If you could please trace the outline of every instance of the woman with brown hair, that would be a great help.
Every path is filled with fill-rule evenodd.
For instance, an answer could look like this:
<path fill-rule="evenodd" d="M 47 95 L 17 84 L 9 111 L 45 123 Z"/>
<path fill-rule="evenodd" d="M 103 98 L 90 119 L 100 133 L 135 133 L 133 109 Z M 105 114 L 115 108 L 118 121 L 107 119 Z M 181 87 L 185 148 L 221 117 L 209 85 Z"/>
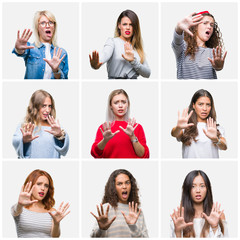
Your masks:
<path fill-rule="evenodd" d="M 38 90 L 33 93 L 31 98 L 27 109 L 27 113 L 25 118 L 24 123 L 18 126 L 16 131 L 13 137 L 13 145 L 16 151 L 19 158 L 60 158 L 61 155 L 65 156 L 67 154 L 69 146 L 69 138 L 67 133 L 62 129 L 58 120 L 56 122 L 56 114 L 55 103 L 53 97 L 47 92 L 43 90 Z"/>
<path fill-rule="evenodd" d="M 216 113 L 213 98 L 211 94 L 207 90 L 201 89 L 195 92 L 188 108 L 184 109 L 182 115 L 178 111 L 178 117 L 177 126 L 172 129 L 171 135 L 177 138 L 177 140 L 182 142 L 182 158 L 219 158 L 218 150 L 227 150 L 227 145 L 225 137 L 225 132 L 223 127 L 216 123 Z"/>
<path fill-rule="evenodd" d="M 97 222 L 92 230 L 91 237 L 115 237 L 119 238 L 142 237 L 148 237 L 148 232 L 145 223 L 144 217 L 142 212 L 139 208 L 140 203 L 137 184 L 136 180 L 130 172 L 124 169 L 119 169 L 112 172 L 106 184 L 104 196 L 101 204 L 100 205 L 100 210 L 97 205 L 98 217 L 91 212 L 92 215 L 96 218 Z"/>
<path fill-rule="evenodd" d="M 147 78 L 149 77 L 151 72 L 146 60 L 145 54 L 143 48 L 139 19 L 135 12 L 128 10 L 124 10 L 120 15 L 117 20 L 115 31 L 115 38 L 109 38 L 105 44 L 103 50 L 100 55 L 97 51 L 94 51 L 89 55 L 91 67 L 94 69 L 99 69 L 103 63 L 107 62 L 107 66 L 108 76 L 109 79 L 136 79 L 140 75 Z"/>
<path fill-rule="evenodd" d="M 149 158 L 149 150 L 146 143 L 145 133 L 141 125 L 136 123 L 137 120 L 129 118 L 130 112 L 130 101 L 127 93 L 122 89 L 118 89 L 111 92 L 108 99 L 107 113 L 107 117 L 106 122 L 99 127 L 97 131 L 96 137 L 91 149 L 91 155 L 95 158 Z"/>
<path fill-rule="evenodd" d="M 57 210 L 53 208 L 55 204 L 54 195 L 54 190 L 53 181 L 50 175 L 46 172 L 42 170 L 37 169 L 30 173 L 26 180 L 23 186 L 19 195 L 18 203 L 14 205 L 11 209 L 12 216 L 13 216 L 15 221 L 17 232 L 18 237 L 25 238 L 30 238 L 59 237 L 60 235 L 60 221 L 71 211 L 67 211 L 69 207 L 69 203 L 63 205 L 63 201 Z"/>
<path fill-rule="evenodd" d="M 214 16 L 207 11 L 203 11 L 203 12 L 191 14 L 178 22 L 174 32 L 174 38 L 172 43 L 172 47 L 176 57 L 177 65 L 177 79 L 217 79 L 216 71 L 223 70 L 225 58 L 227 53 L 222 54 L 223 50 L 223 44 L 222 35 L 219 28 L 217 23 L 214 18 Z"/>

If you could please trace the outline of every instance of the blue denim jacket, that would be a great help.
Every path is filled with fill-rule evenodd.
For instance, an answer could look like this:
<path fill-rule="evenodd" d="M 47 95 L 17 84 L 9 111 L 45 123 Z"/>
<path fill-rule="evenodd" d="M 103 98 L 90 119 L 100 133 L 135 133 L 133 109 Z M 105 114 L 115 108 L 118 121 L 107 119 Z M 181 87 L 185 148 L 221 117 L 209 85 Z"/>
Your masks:
<path fill-rule="evenodd" d="M 26 70 L 24 79 L 43 79 L 44 75 L 45 68 L 45 64 L 48 64 L 42 59 L 45 58 L 45 45 L 41 43 L 40 47 L 39 48 L 35 46 L 35 45 L 28 42 L 27 45 L 30 46 L 34 46 L 34 48 L 25 50 L 25 52 L 21 55 L 16 52 L 14 47 L 12 53 L 13 53 L 20 57 L 23 57 L 25 62 Z M 63 48 L 62 51 L 61 58 L 65 53 L 66 55 L 60 64 L 59 67 L 61 74 L 61 79 L 68 79 L 68 57 L 67 53 Z M 51 57 L 53 56 L 54 48 L 52 44 L 50 49 Z M 54 79 L 54 74 L 52 73 L 51 79 Z M 56 51 L 59 48 L 57 47 Z"/>

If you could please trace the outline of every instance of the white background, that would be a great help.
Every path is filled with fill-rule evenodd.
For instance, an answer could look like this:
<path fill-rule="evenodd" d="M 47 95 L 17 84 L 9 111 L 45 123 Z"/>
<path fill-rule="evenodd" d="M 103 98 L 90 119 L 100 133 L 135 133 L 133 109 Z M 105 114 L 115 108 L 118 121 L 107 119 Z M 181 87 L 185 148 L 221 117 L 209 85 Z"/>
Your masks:
<path fill-rule="evenodd" d="M 17 237 L 14 220 L 10 212 L 12 206 L 17 203 L 19 194 L 22 186 L 26 179 L 29 174 L 36 169 L 44 170 L 50 174 L 53 180 L 55 190 L 54 194 L 55 204 L 55 209 L 57 209 L 64 200 L 65 203 L 69 202 L 70 206 L 69 210 L 71 211 L 61 222 L 61 237 L 69 237 L 67 238 L 75 237 L 79 237 L 79 188 L 80 190 L 79 181 L 79 171 L 78 163 L 70 161 L 66 162 L 58 161 L 57 165 L 55 161 L 45 161 L 43 160 L 39 161 L 12 161 L 4 162 L 3 167 L 3 177 L 5 184 L 3 184 L 3 192 L 8 194 L 4 194 L 2 199 L 4 208 L 3 207 L 2 218 L 4 219 L 3 224 L 3 237 Z"/>
<path fill-rule="evenodd" d="M 2 56 L 3 58 L 3 77 L 7 79 L 23 79 L 25 74 L 25 63 L 23 59 L 11 53 L 15 45 L 15 42 L 17 38 L 17 31 L 20 30 L 21 35 L 24 29 L 31 29 L 33 32 L 33 20 L 35 12 L 44 10 L 48 10 L 54 14 L 58 25 L 57 28 L 57 43 L 59 47 L 65 49 L 68 54 L 68 58 L 69 72 L 68 77 L 69 79 L 78 78 L 79 60 L 78 54 L 79 50 L 79 11 L 77 3 L 54 3 L 38 2 L 34 3 L 30 2 L 18 3 L 3 3 L 3 20 L 4 18 L 3 30 L 4 34 L 2 39 L 4 47 Z M 33 33 L 29 41 L 29 42 L 33 43 L 35 38 Z"/>
<path fill-rule="evenodd" d="M 127 92 L 130 100 L 130 118 L 136 118 L 137 123 L 141 124 L 144 130 L 151 158 L 156 158 L 158 155 L 158 112 L 159 108 L 158 101 L 158 84 L 155 82 L 138 82 L 136 85 L 136 82 L 108 81 L 106 85 L 101 82 L 84 82 L 82 85 L 82 111 L 83 115 L 82 130 L 82 142 L 83 146 L 82 151 L 84 159 L 91 157 L 90 152 L 92 144 L 94 143 L 98 127 L 106 121 L 106 114 L 109 94 L 114 90 L 121 88 Z"/>
<path fill-rule="evenodd" d="M 189 15 L 194 12 L 199 12 L 207 10 L 213 15 L 221 31 L 225 48 L 228 53 L 225 62 L 224 70 L 216 72 L 219 79 L 232 79 L 237 77 L 238 60 L 237 56 L 238 50 L 238 34 L 237 7 L 237 3 L 229 2 L 216 2 L 210 1 L 202 2 L 193 2 L 163 3 L 161 9 L 161 21 L 162 19 L 161 27 L 162 31 L 161 32 L 162 36 L 161 40 L 162 54 L 162 68 L 161 77 L 169 79 L 176 79 L 177 72 L 175 56 L 173 51 L 171 47 L 171 43 L 173 38 L 173 33 L 178 21 L 182 20 L 184 17 Z"/>
<path fill-rule="evenodd" d="M 90 234 L 95 222 L 95 218 L 89 213 L 92 212 L 97 215 L 96 205 L 101 203 L 104 193 L 105 186 L 110 175 L 114 171 L 118 169 L 125 169 L 132 173 L 136 180 L 139 188 L 141 207 L 145 218 L 146 224 L 148 231 L 149 237 L 158 237 L 158 225 L 159 227 L 158 218 L 158 208 L 159 204 L 158 195 L 159 186 L 158 181 L 158 163 L 150 160 L 146 161 L 139 161 L 137 164 L 136 161 L 124 160 L 116 160 L 112 161 L 85 161 L 82 166 L 82 192 L 83 196 L 88 196 L 87 198 L 83 198 L 82 205 L 82 222 L 83 236 L 88 238 Z"/>
<path fill-rule="evenodd" d="M 17 155 L 13 146 L 12 145 L 12 137 L 16 130 L 18 125 L 23 122 L 31 96 L 36 90 L 43 89 L 51 94 L 55 102 L 56 116 L 59 120 L 60 124 L 66 131 L 69 135 L 70 141 L 69 150 L 66 157 L 69 158 L 77 158 L 79 155 L 79 148 L 78 150 L 79 142 L 79 137 L 78 133 L 79 129 L 79 98 L 79 94 L 78 87 L 79 89 L 79 84 L 75 82 L 65 81 L 61 81 L 57 83 L 51 80 L 42 82 L 34 80 L 30 82 L 29 81 L 19 82 L 4 82 L 3 87 L 3 100 L 6 104 L 3 104 L 3 114 L 2 120 L 4 125 L 9 127 L 3 127 L 3 132 L 2 136 L 3 140 L 3 154 L 4 158 L 17 158 Z"/>
<path fill-rule="evenodd" d="M 110 37 L 114 37 L 114 33 L 117 20 L 122 11 L 129 9 L 135 12 L 139 18 L 141 31 L 144 47 L 144 51 L 146 54 L 146 59 L 151 70 L 151 74 L 150 78 L 158 78 L 158 67 L 159 63 L 158 48 L 159 47 L 158 40 L 159 25 L 157 20 L 158 18 L 158 7 L 157 3 L 150 2 L 148 3 L 141 2 L 136 3 L 130 2 L 120 2 L 112 3 L 102 2 L 100 3 L 84 3 L 82 7 L 83 11 L 82 20 L 82 60 L 82 76 L 87 79 L 94 78 L 107 78 L 106 63 L 99 70 L 95 70 L 90 67 L 89 58 L 90 53 L 95 50 L 101 52 L 106 41 Z"/>

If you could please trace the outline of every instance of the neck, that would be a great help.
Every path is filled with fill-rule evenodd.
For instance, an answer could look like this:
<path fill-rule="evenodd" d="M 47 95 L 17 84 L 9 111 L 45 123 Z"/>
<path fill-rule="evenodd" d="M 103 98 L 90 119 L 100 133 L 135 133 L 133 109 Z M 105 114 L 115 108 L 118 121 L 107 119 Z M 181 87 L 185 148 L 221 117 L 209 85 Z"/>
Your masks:
<path fill-rule="evenodd" d="M 123 41 L 131 43 L 131 38 L 125 38 L 122 36 L 119 37 L 123 40 Z"/>
<path fill-rule="evenodd" d="M 198 37 L 197 37 L 196 41 L 197 39 L 197 45 L 198 47 L 202 47 L 206 48 L 205 42 L 203 41 Z"/>
<path fill-rule="evenodd" d="M 41 126 L 50 126 L 48 122 L 46 121 L 48 120 L 41 120 L 40 123 Z"/>
<path fill-rule="evenodd" d="M 125 120 L 124 117 L 126 116 L 121 117 L 115 116 L 115 121 L 124 121 Z"/>
<path fill-rule="evenodd" d="M 197 118 L 197 122 L 202 122 L 206 123 L 207 121 L 207 119 L 205 119 Z"/>
<path fill-rule="evenodd" d="M 202 218 L 203 208 L 203 203 L 194 203 L 193 208 L 194 206 L 195 211 L 195 215 L 194 218 Z"/>

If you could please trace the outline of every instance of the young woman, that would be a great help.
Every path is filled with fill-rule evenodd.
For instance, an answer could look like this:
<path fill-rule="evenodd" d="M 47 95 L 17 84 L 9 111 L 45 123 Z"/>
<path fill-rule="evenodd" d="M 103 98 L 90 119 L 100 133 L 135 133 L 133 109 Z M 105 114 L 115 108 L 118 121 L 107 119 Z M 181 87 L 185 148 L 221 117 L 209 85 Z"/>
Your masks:
<path fill-rule="evenodd" d="M 216 113 L 213 99 L 210 93 L 207 90 L 201 89 L 194 94 L 190 103 L 189 108 L 184 109 L 182 115 L 178 111 L 178 117 L 177 126 L 173 128 L 171 133 L 173 137 L 176 137 L 178 141 L 181 141 L 183 145 L 182 148 L 182 158 L 219 158 L 218 150 L 226 150 L 227 146 L 225 136 L 225 132 L 223 127 L 216 123 Z"/>
<path fill-rule="evenodd" d="M 97 205 L 98 216 L 97 216 L 91 212 L 92 215 L 96 218 L 97 222 L 92 230 L 91 237 L 107 237 L 111 238 L 118 237 L 116 238 L 144 237 L 148 237 L 148 234 L 144 218 L 142 211 L 138 208 L 140 204 L 137 184 L 135 179 L 132 174 L 128 171 L 123 169 L 118 169 L 111 174 L 105 187 L 105 191 L 104 196 L 99 208 Z"/>
<path fill-rule="evenodd" d="M 178 23 L 175 29 L 173 42 L 172 43 L 172 47 L 176 57 L 177 65 L 177 79 L 217 79 L 216 71 L 223 70 L 225 58 L 227 53 L 226 51 L 223 55 L 222 52 L 223 44 L 222 35 L 218 26 L 212 14 L 207 11 L 191 14 L 180 21 Z"/>
<path fill-rule="evenodd" d="M 194 170 L 189 173 L 186 177 L 183 184 L 182 189 L 182 194 L 181 205 L 175 210 L 171 216 L 172 220 L 170 225 L 171 229 L 171 237 L 197 237 L 195 238 L 204 237 L 212 238 L 217 237 L 228 237 L 227 224 L 224 213 L 220 209 L 221 204 L 217 202 L 213 204 L 213 199 L 211 185 L 210 181 L 208 177 L 203 171 L 199 170 Z"/>
<path fill-rule="evenodd" d="M 36 40 L 32 45 L 28 41 L 32 34 L 32 31 L 29 29 L 25 29 L 21 35 L 19 30 L 17 34 L 17 38 L 13 52 L 18 56 L 24 58 L 26 69 L 25 75 L 25 79 L 68 79 L 68 59 L 67 52 L 57 46 L 57 23 L 55 17 L 51 12 L 47 11 L 39 11 L 35 13 L 34 20 L 34 31 Z"/>
<path fill-rule="evenodd" d="M 103 50 L 100 55 L 97 51 L 91 52 L 93 53 L 89 55 L 91 67 L 94 69 L 99 69 L 103 63 L 107 63 L 108 79 L 136 79 L 140 75 L 143 77 L 148 78 L 151 72 L 146 60 L 143 48 L 141 33 L 140 28 L 139 20 L 137 16 L 133 11 L 129 10 L 124 10 L 120 15 L 117 20 L 115 31 L 115 38 L 109 38 L 105 44 Z"/>
<path fill-rule="evenodd" d="M 130 103 L 129 98 L 126 92 L 122 89 L 118 89 L 111 92 L 108 99 L 107 121 L 99 127 L 97 132 L 95 141 L 92 146 L 91 153 L 94 158 L 149 158 L 149 150 L 146 144 L 146 140 L 144 132 L 142 127 L 140 124 L 136 124 L 136 120 L 129 118 L 130 107 Z"/>
<path fill-rule="evenodd" d="M 50 175 L 46 172 L 42 170 L 37 169 L 30 173 L 25 182 L 20 192 L 18 202 L 11 208 L 11 212 L 16 224 L 17 236 L 20 238 L 35 238 L 56 237 L 60 237 L 60 221 L 71 211 L 67 211 L 69 207 L 69 203 L 63 205 L 63 201 L 57 210 L 53 208 L 55 203 L 54 196 L 54 190 L 53 181 Z"/>
<path fill-rule="evenodd" d="M 54 100 L 51 95 L 47 92 L 43 90 L 38 90 L 33 93 L 31 98 L 27 109 L 27 113 L 23 124 L 19 125 L 13 137 L 13 145 L 16 151 L 19 158 L 60 158 L 61 155 L 65 156 L 67 154 L 69 146 L 69 139 L 68 135 L 65 130 L 61 128 L 59 121 L 55 120 L 56 116 L 56 112 Z"/>

